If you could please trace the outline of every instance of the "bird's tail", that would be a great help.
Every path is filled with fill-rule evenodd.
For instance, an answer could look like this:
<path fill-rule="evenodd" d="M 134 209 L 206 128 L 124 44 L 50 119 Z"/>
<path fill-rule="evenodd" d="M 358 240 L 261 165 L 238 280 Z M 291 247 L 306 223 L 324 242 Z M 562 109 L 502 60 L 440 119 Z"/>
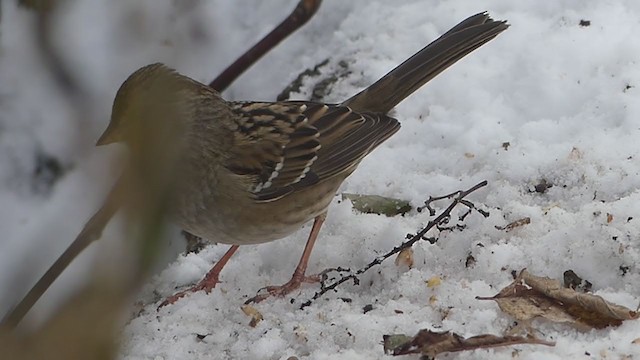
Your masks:
<path fill-rule="evenodd" d="M 466 19 L 415 54 L 369 87 L 342 103 L 356 111 L 380 112 L 386 113 L 419 88 L 450 66 L 468 54 L 492 39 L 509 27 L 505 21 L 495 21 L 486 13 L 480 13 Z"/>

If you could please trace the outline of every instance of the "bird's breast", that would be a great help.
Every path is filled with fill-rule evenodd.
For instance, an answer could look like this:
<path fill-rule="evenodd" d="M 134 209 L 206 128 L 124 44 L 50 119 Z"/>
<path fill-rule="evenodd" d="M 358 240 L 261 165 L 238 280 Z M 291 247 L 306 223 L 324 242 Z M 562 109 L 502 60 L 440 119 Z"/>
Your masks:
<path fill-rule="evenodd" d="M 179 226 L 188 231 L 210 242 L 240 245 L 265 243 L 286 237 L 299 229 L 306 223 L 325 212 L 344 178 L 334 178 L 292 193 L 278 200 L 267 202 L 256 202 L 248 192 L 217 181 L 218 188 L 211 188 L 209 184 L 198 191 L 187 194 L 180 199 L 176 219 Z"/>

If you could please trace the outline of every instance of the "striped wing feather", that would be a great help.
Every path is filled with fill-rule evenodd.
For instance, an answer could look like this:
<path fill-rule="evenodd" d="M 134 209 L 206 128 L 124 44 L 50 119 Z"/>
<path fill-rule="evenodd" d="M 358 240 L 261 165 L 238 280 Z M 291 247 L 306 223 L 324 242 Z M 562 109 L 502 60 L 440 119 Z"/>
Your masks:
<path fill-rule="evenodd" d="M 400 126 L 397 120 L 383 114 L 367 113 L 357 113 L 345 106 L 296 101 L 273 103 L 233 103 L 232 108 L 237 115 L 238 130 L 233 149 L 226 168 L 237 174 L 250 177 L 252 185 L 250 191 L 257 201 L 265 202 L 277 200 L 293 192 L 337 176 L 348 176 L 364 157 L 398 130 Z"/>

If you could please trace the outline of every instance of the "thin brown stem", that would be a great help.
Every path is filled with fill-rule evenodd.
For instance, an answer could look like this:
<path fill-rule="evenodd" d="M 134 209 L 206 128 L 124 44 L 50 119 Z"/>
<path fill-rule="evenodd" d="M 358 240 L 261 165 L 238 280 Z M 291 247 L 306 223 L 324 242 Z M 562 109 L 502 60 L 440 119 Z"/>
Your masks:
<path fill-rule="evenodd" d="M 276 46 L 283 40 L 302 26 L 316 13 L 321 4 L 322 0 L 300 0 L 298 4 L 292 13 L 273 30 L 226 69 L 215 79 L 208 85 L 221 93 L 244 72 L 265 54 Z"/>
<path fill-rule="evenodd" d="M 124 176 L 122 176 L 111 190 L 106 200 L 100 209 L 89 220 L 73 242 L 38 281 L 18 304 L 8 313 L 4 317 L 0 323 L 0 326 L 6 326 L 10 328 L 16 327 L 27 313 L 41 297 L 44 293 L 77 256 L 94 241 L 100 238 L 104 228 L 120 206 L 121 194 L 124 182 Z"/>

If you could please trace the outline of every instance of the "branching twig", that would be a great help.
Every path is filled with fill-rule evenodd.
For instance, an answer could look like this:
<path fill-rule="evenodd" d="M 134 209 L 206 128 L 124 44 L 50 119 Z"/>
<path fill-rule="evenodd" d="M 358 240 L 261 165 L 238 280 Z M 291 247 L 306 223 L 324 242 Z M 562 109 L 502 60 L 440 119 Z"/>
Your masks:
<path fill-rule="evenodd" d="M 453 202 L 439 215 L 434 219 L 429 222 L 426 226 L 400 245 L 395 247 L 390 251 L 383 255 L 379 256 L 362 268 L 350 274 L 341 276 L 338 280 L 329 285 L 322 283 L 321 290 L 315 293 L 312 298 L 302 304 L 301 309 L 311 305 L 312 302 L 331 290 L 335 289 L 341 284 L 351 280 L 357 285 L 360 282 L 358 277 L 373 267 L 380 264 L 387 259 L 394 255 L 399 253 L 405 249 L 410 248 L 417 242 L 424 239 L 427 232 L 433 228 L 447 223 L 451 216 L 452 210 L 459 204 L 466 206 L 470 211 L 475 210 L 483 216 L 488 217 L 489 213 L 485 211 L 478 209 L 475 205 L 464 198 L 473 192 L 487 185 L 487 181 L 483 181 L 478 184 L 465 191 L 459 191 L 436 198 L 430 197 L 425 203 L 425 207 L 429 208 L 431 216 L 435 216 L 435 211 L 429 206 L 435 201 L 445 199 L 453 199 Z M 464 214 L 462 219 L 468 215 Z"/>

